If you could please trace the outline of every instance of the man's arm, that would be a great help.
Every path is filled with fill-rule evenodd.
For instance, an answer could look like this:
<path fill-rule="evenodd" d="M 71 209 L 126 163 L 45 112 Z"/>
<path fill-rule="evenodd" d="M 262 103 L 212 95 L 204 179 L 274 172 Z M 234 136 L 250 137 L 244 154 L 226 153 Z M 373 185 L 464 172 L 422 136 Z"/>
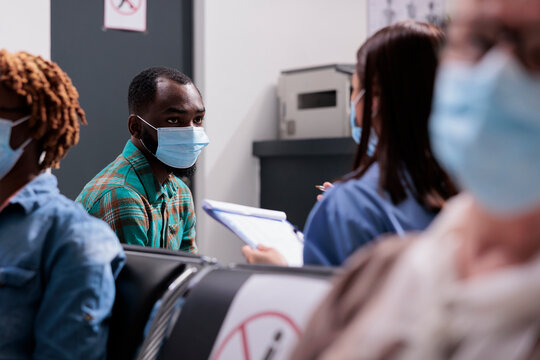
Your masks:
<path fill-rule="evenodd" d="M 120 242 L 133 245 L 147 246 L 149 245 L 147 232 L 150 226 L 144 203 L 139 194 L 128 188 L 115 188 L 105 193 L 92 207 L 89 212 L 92 215 L 99 218 L 108 223 L 116 234 Z"/>
<path fill-rule="evenodd" d="M 52 244 L 52 248 L 46 262 L 43 266 L 44 294 L 38 310 L 34 327 L 35 339 L 34 359 L 105 359 L 108 335 L 108 321 L 115 297 L 115 280 L 125 260 L 121 247 L 113 233 L 105 224 L 94 221 L 88 221 L 74 225 L 58 236 Z"/>

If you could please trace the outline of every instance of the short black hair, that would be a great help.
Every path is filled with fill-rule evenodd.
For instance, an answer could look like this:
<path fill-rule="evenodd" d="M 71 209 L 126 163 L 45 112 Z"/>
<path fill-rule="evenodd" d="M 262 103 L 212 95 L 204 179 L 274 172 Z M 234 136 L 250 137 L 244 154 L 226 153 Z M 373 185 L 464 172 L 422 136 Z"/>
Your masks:
<path fill-rule="evenodd" d="M 130 84 L 128 94 L 128 104 L 130 113 L 138 113 L 154 100 L 156 89 L 157 79 L 161 77 L 168 79 L 180 84 L 185 85 L 193 84 L 193 82 L 188 76 L 176 69 L 165 67 L 152 67 L 144 70 L 134 77 Z"/>

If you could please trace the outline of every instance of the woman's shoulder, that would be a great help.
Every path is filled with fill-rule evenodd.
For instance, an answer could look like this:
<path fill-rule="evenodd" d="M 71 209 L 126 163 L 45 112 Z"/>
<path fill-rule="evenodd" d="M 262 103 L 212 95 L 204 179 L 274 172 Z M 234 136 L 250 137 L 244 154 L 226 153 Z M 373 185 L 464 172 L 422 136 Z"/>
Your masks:
<path fill-rule="evenodd" d="M 378 168 L 372 166 L 361 178 L 352 178 L 351 176 L 347 175 L 343 178 L 348 180 L 336 182 L 333 187 L 323 196 L 322 201 L 327 202 L 327 206 L 333 203 L 346 203 L 353 202 L 359 205 L 361 205 L 372 202 L 377 202 L 382 200 L 378 190 Z"/>
<path fill-rule="evenodd" d="M 357 171 L 351 172 L 342 177 L 344 180 L 336 183 L 336 185 L 344 186 L 345 188 L 350 190 L 355 189 L 360 189 L 364 190 L 377 191 L 379 184 L 379 167 L 376 162 L 369 167 L 361 177 L 355 178 Z"/>
<path fill-rule="evenodd" d="M 387 215 L 384 214 L 388 211 L 387 205 L 384 204 L 384 200 L 375 187 L 368 183 L 362 178 L 358 179 L 352 179 L 345 182 L 335 184 L 335 186 L 326 193 L 313 209 L 309 219 L 309 223 L 323 221 L 334 228 L 341 227 L 348 229 L 347 231 L 361 232 L 367 236 L 374 236 L 386 230 L 387 226 Z"/>

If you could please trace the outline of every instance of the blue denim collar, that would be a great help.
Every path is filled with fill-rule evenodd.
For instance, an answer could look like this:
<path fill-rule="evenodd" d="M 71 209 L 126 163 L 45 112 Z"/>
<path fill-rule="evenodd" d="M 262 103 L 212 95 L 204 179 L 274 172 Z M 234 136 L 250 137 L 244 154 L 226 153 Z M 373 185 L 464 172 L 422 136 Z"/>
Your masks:
<path fill-rule="evenodd" d="M 24 210 L 26 214 L 37 208 L 45 203 L 51 194 L 58 194 L 59 192 L 57 185 L 57 180 L 55 176 L 49 173 L 42 173 L 27 184 L 11 199 L 10 204 L 19 204 Z"/>

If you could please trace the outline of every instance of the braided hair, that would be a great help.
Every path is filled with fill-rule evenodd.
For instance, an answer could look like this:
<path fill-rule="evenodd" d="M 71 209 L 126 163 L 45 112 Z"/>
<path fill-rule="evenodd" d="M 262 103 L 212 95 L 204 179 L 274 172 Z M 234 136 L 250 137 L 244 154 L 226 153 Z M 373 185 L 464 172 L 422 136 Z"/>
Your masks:
<path fill-rule="evenodd" d="M 40 163 L 41 170 L 52 167 L 58 168 L 60 160 L 65 156 L 70 147 L 78 143 L 80 123 L 86 124 L 85 114 L 78 101 L 79 94 L 66 73 L 62 71 L 57 64 L 25 52 L 10 53 L 5 50 L 0 50 L 0 83 L 17 94 L 25 98 L 27 104 L 31 111 L 31 117 L 29 121 L 33 139 L 39 140 L 42 150 L 45 154 Z"/>

